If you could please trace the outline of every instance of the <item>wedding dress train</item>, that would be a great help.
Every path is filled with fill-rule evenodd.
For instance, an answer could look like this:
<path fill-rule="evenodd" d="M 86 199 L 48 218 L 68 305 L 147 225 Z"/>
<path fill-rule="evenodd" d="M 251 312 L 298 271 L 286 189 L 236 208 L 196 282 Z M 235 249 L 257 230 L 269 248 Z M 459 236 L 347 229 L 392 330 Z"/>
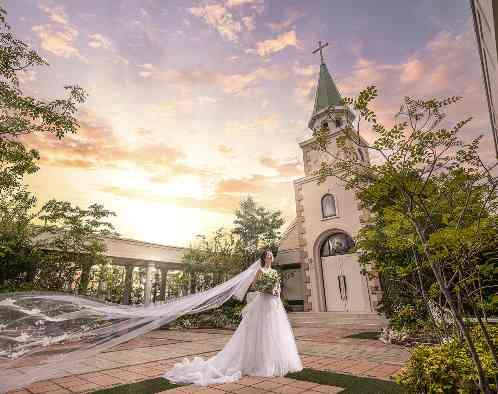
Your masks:
<path fill-rule="evenodd" d="M 160 327 L 183 315 L 199 313 L 216 308 L 232 298 L 242 301 L 262 265 L 258 259 L 243 271 L 214 287 L 200 292 L 148 305 L 120 305 L 86 297 L 54 292 L 17 292 L 0 294 L 0 393 L 25 386 L 33 382 L 72 374 L 72 370 L 87 366 L 88 358 Z M 198 357 L 191 362 L 185 362 L 164 374 L 169 380 L 206 384 L 215 382 L 232 381 L 245 374 L 267 376 L 282 375 L 289 371 L 296 371 L 302 368 L 291 328 L 280 298 L 267 294 L 256 293 L 255 298 L 244 307 L 242 322 L 224 349 L 214 357 L 206 361 Z"/>
<path fill-rule="evenodd" d="M 207 360 L 196 355 L 191 361 L 186 358 L 164 374 L 163 377 L 174 383 L 192 383 L 198 385 L 205 385 L 223 383 L 236 381 L 245 375 L 270 377 L 275 376 L 282 376 L 290 372 L 302 371 L 303 367 L 298 351 L 292 329 L 282 302 L 280 298 L 267 293 L 255 292 L 255 297 L 242 309 L 242 320 L 237 329 L 221 351 Z"/>

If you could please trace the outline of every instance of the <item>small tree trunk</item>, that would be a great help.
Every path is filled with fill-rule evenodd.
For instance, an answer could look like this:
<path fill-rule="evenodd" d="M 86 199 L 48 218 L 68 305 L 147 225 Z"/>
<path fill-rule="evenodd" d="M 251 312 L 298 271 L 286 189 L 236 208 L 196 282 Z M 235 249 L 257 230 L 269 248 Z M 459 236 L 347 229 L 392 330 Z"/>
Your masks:
<path fill-rule="evenodd" d="M 473 361 L 478 373 L 479 383 L 479 387 L 482 392 L 486 394 L 492 394 L 489 383 L 484 373 L 482 364 L 468 329 L 465 325 L 458 311 L 450 292 L 445 285 L 437 267 L 431 262 L 431 267 L 442 292 L 449 306 L 460 332 L 464 338 L 468 345 Z"/>
<path fill-rule="evenodd" d="M 491 390 L 483 369 L 482 363 L 476 350 L 475 346 L 468 329 L 465 325 L 460 314 L 459 314 L 451 294 L 448 289 L 438 266 L 431 262 L 430 266 L 435 276 L 437 282 L 449 306 L 454 319 L 461 334 L 464 338 L 468 345 L 473 361 L 478 373 L 479 387 L 482 392 L 486 394 L 492 394 Z M 412 223 L 422 244 L 425 256 L 429 262 L 430 260 L 430 255 L 424 235 L 416 221 L 412 221 Z"/>
<path fill-rule="evenodd" d="M 496 366 L 498 367 L 498 356 L 494 344 L 484 323 L 481 318 L 477 313 L 476 317 L 484 335 L 484 337 L 489 348 L 493 358 Z"/>
<path fill-rule="evenodd" d="M 79 292 L 85 294 L 86 294 L 88 286 L 89 280 L 89 276 L 91 268 L 91 264 L 83 264 L 82 268 L 81 277 L 80 275 Z"/>

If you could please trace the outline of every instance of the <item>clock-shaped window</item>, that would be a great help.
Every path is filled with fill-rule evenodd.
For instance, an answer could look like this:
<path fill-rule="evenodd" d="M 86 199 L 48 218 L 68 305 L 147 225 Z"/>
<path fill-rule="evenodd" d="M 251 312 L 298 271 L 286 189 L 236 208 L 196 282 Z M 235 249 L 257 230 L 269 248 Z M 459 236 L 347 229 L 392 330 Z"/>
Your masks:
<path fill-rule="evenodd" d="M 337 216 L 336 204 L 334 196 L 331 194 L 326 194 L 322 197 L 321 202 L 322 214 L 322 218 L 328 218 L 332 217 Z"/>
<path fill-rule="evenodd" d="M 321 257 L 325 257 L 349 253 L 354 246 L 354 242 L 352 238 L 348 235 L 339 231 L 338 233 L 333 234 L 322 244 L 320 252 Z"/>

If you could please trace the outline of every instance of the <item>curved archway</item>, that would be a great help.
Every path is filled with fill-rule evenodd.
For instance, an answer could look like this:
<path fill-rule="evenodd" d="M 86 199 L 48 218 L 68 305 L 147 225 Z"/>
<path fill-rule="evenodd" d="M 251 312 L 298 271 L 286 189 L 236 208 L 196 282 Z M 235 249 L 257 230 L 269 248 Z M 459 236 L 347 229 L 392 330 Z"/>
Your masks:
<path fill-rule="evenodd" d="M 315 269 L 315 278 L 319 288 L 317 292 L 318 297 L 319 311 L 327 311 L 327 310 L 324 279 L 321 253 L 322 247 L 331 237 L 337 234 L 342 234 L 346 237 L 352 241 L 352 238 L 350 234 L 343 230 L 338 228 L 333 228 L 325 231 L 320 234 L 315 241 L 313 248 L 313 258 Z M 348 252 L 351 248 L 350 246 L 345 253 L 349 253 Z"/>

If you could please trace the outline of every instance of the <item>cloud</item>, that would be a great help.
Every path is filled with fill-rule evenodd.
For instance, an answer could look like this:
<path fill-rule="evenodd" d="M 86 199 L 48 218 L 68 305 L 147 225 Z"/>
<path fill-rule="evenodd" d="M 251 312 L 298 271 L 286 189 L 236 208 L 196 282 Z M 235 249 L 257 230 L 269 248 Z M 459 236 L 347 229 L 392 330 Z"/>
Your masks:
<path fill-rule="evenodd" d="M 82 60 L 87 61 L 81 54 L 78 48 L 74 47 L 74 42 L 79 34 L 77 30 L 69 26 L 63 26 L 57 28 L 49 24 L 45 25 L 32 26 L 32 31 L 39 37 L 41 47 L 51 53 L 66 58 L 76 57 Z"/>
<path fill-rule="evenodd" d="M 129 63 L 128 59 L 119 54 L 115 47 L 113 45 L 112 41 L 107 37 L 99 33 L 88 34 L 89 39 L 88 46 L 89 46 L 95 49 L 100 49 L 108 51 L 111 56 L 112 60 L 114 64 L 123 64 L 128 65 Z"/>
<path fill-rule="evenodd" d="M 217 30 L 222 37 L 226 40 L 235 42 L 238 41 L 238 35 L 242 30 L 242 24 L 234 18 L 230 11 L 222 4 L 210 4 L 205 6 L 189 8 L 189 12 L 193 15 L 202 19 L 209 25 Z"/>
<path fill-rule="evenodd" d="M 202 199 L 187 197 L 175 197 L 149 193 L 139 189 L 125 189 L 120 187 L 107 185 L 99 187 L 98 191 L 111 194 L 115 196 L 143 201 L 148 201 L 156 203 L 170 203 L 180 207 L 207 210 L 231 215 L 240 204 L 240 197 L 238 194 L 222 193 L 215 193 L 212 195 Z"/>
<path fill-rule="evenodd" d="M 30 134 L 22 137 L 23 141 L 30 147 L 40 150 L 43 165 L 62 167 L 69 167 L 95 170 L 100 169 L 119 169 L 126 170 L 132 167 L 145 171 L 153 182 L 165 182 L 173 177 L 185 175 L 206 176 L 212 176 L 218 174 L 205 168 L 193 167 L 186 163 L 186 154 L 179 148 L 159 143 L 149 143 L 141 145 L 134 145 L 124 144 L 119 135 L 115 133 L 113 129 L 92 119 L 88 115 L 82 114 L 80 122 L 81 126 L 77 134 L 66 135 L 61 141 L 51 134 Z"/>
<path fill-rule="evenodd" d="M 216 193 L 234 193 L 239 194 L 252 193 L 256 193 L 261 192 L 265 190 L 267 186 L 268 177 L 260 175 L 254 175 L 247 178 L 233 179 L 229 179 L 223 180 L 217 183 L 216 188 Z"/>
<path fill-rule="evenodd" d="M 221 79 L 221 83 L 223 87 L 223 91 L 228 94 L 238 95 L 244 92 L 249 88 L 262 81 L 276 81 L 285 79 L 289 77 L 289 73 L 285 70 L 277 66 L 270 67 L 260 67 L 251 72 L 244 74 L 223 75 Z"/>
<path fill-rule="evenodd" d="M 335 77 L 342 94 L 349 96 L 354 96 L 367 86 L 376 85 L 380 95 L 374 102 L 372 108 L 376 110 L 380 121 L 389 126 L 394 123 L 394 115 L 398 110 L 405 96 L 420 98 L 463 96 L 462 101 L 448 108 L 448 119 L 455 123 L 469 116 L 475 116 L 473 120 L 460 135 L 466 140 L 474 137 L 479 134 L 485 134 L 485 139 L 482 143 L 482 147 L 491 142 L 491 135 L 489 131 L 489 121 L 481 85 L 481 73 L 473 29 L 469 28 L 465 33 L 458 34 L 442 31 L 436 34 L 425 46 L 409 55 L 406 60 L 395 63 L 381 63 L 360 56 L 346 78 Z M 363 131 L 368 140 L 374 138 L 371 131 L 364 128 Z"/>
<path fill-rule="evenodd" d="M 93 48 L 111 49 L 112 47 L 112 43 L 110 39 L 106 37 L 99 33 L 95 33 L 89 35 L 90 40 L 88 45 Z"/>
<path fill-rule="evenodd" d="M 201 85 L 221 87 L 224 93 L 232 95 L 239 95 L 244 93 L 250 88 L 252 88 L 262 81 L 278 81 L 289 77 L 289 72 L 277 66 L 265 67 L 260 67 L 248 73 L 234 74 L 229 75 L 198 66 L 194 68 L 174 69 L 162 70 L 149 63 L 138 65 L 139 71 L 139 75 L 143 78 L 154 78 L 176 84 L 184 89 L 187 86 L 201 86 Z"/>
<path fill-rule="evenodd" d="M 224 156 L 229 158 L 233 158 L 235 156 L 235 152 L 233 148 L 223 144 L 219 144 L 216 148 L 218 152 L 219 152 Z"/>
<path fill-rule="evenodd" d="M 292 10 L 289 14 L 287 18 L 285 20 L 278 22 L 274 22 L 268 23 L 268 25 L 271 29 L 272 30 L 278 32 L 285 30 L 292 26 L 297 20 L 306 15 L 304 12 L 297 10 Z"/>
<path fill-rule="evenodd" d="M 227 121 L 225 125 L 225 133 L 229 135 L 256 135 L 261 134 L 272 131 L 278 129 L 279 121 L 277 115 L 273 114 L 271 115 L 261 116 L 251 121 L 244 122 L 242 121 Z"/>
<path fill-rule="evenodd" d="M 290 46 L 299 47 L 299 46 L 295 30 L 290 31 L 279 35 L 274 39 L 270 39 L 260 42 L 256 43 L 256 49 L 251 49 L 245 51 L 251 53 L 257 53 L 260 57 L 265 57 L 269 55 L 280 51 Z"/>
<path fill-rule="evenodd" d="M 247 16 L 242 18 L 242 21 L 247 31 L 251 31 L 255 30 L 255 21 L 254 23 L 255 16 Z"/>
<path fill-rule="evenodd" d="M 413 59 L 404 64 L 402 67 L 400 78 L 400 81 L 404 83 L 409 83 L 414 82 L 422 78 L 425 70 L 424 65 L 419 59 Z"/>
<path fill-rule="evenodd" d="M 296 76 L 307 77 L 318 77 L 319 68 L 318 66 L 313 64 L 311 65 L 305 66 L 301 66 L 296 61 L 293 66 L 293 71 Z"/>
<path fill-rule="evenodd" d="M 235 7 L 244 5 L 248 5 L 259 6 L 264 4 L 264 0 L 226 0 L 226 3 L 227 7 Z"/>
<path fill-rule="evenodd" d="M 32 31 L 37 35 L 40 41 L 40 46 L 49 52 L 61 57 L 68 58 L 75 57 L 86 62 L 86 58 L 82 56 L 79 50 L 74 44 L 79 35 L 78 30 L 69 23 L 67 15 L 62 7 L 49 7 L 44 4 L 40 5 L 40 9 L 47 14 L 49 18 L 53 23 L 42 25 L 37 25 L 32 27 Z"/>
<path fill-rule="evenodd" d="M 41 4 L 40 5 L 40 9 L 46 13 L 51 21 L 58 24 L 69 25 L 68 19 L 63 7 L 59 6 L 55 7 L 48 7 L 47 5 Z"/>
<path fill-rule="evenodd" d="M 260 157 L 260 163 L 265 166 L 271 168 L 277 172 L 279 176 L 286 177 L 290 177 L 303 176 L 304 172 L 303 165 L 297 160 L 288 161 L 280 162 L 270 157 Z"/>

